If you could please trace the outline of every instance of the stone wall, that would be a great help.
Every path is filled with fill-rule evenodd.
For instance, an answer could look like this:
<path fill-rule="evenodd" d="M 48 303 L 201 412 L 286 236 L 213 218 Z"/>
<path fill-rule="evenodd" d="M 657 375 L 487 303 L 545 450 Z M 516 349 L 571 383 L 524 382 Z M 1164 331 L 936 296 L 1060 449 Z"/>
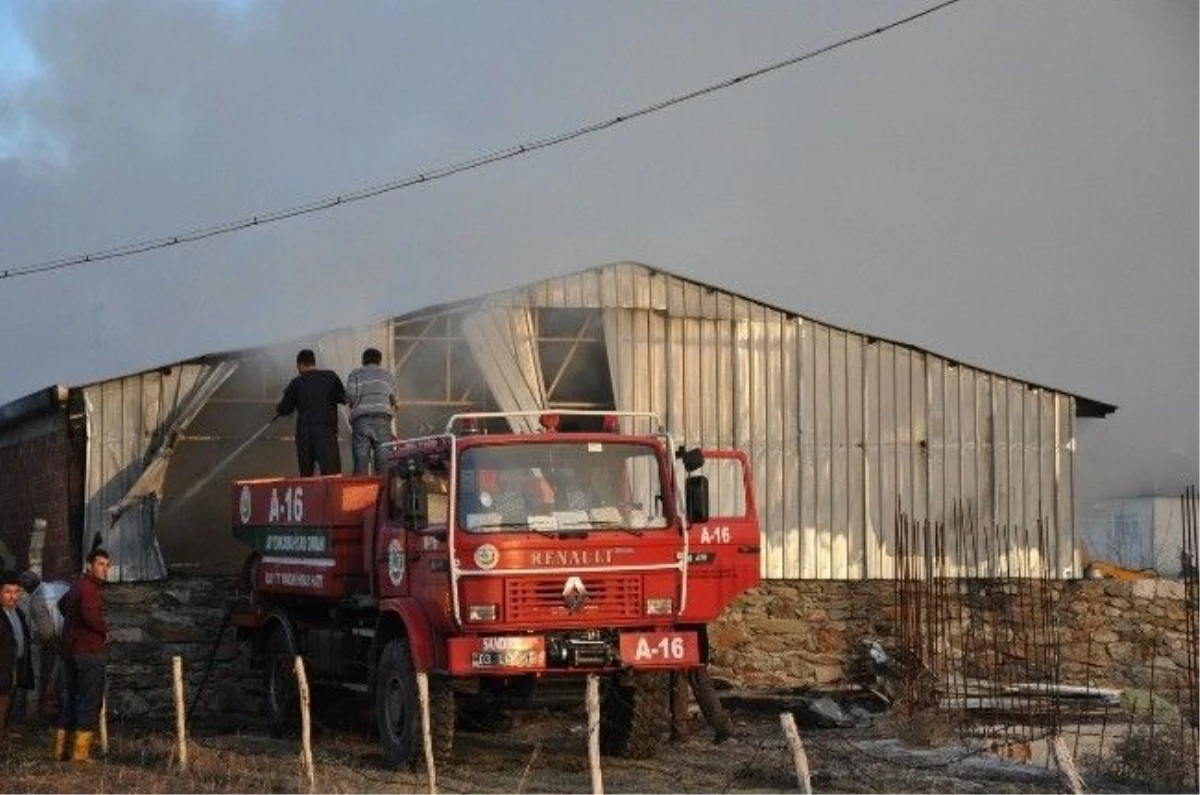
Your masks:
<path fill-rule="evenodd" d="M 767 581 L 730 606 L 709 632 L 713 674 L 744 686 L 832 685 L 847 680 L 846 664 L 853 659 L 854 648 L 860 638 L 894 639 L 896 632 L 895 583 L 883 580 L 847 581 L 827 580 Z"/>
<path fill-rule="evenodd" d="M 189 706 L 201 684 L 210 659 L 213 667 L 193 715 L 224 718 L 253 717 L 259 713 L 262 703 L 261 677 L 249 671 L 249 650 L 237 644 L 234 629 L 227 626 L 213 649 L 229 603 L 235 594 L 236 578 L 171 576 L 167 581 L 129 584 L 111 584 L 105 588 L 106 611 L 110 626 L 108 703 L 115 716 L 166 717 L 173 716 L 172 656 L 182 656 Z"/>
<path fill-rule="evenodd" d="M 889 651 L 895 648 L 898 627 L 896 582 L 873 581 L 770 581 L 733 604 L 710 630 L 714 676 L 748 687 L 835 686 L 849 682 L 860 638 L 877 638 Z M 1046 613 L 1054 632 L 1033 633 L 1061 649 L 1060 682 L 1118 687 L 1149 687 L 1152 668 L 1155 688 L 1167 693 L 1182 679 L 1186 663 L 1184 594 L 1182 583 L 1158 579 L 1129 582 L 1091 580 L 1047 582 Z M 107 612 L 112 627 L 109 702 L 118 715 L 166 718 L 173 714 L 171 660 L 176 653 L 184 658 L 189 704 L 201 682 L 237 579 L 173 576 L 162 583 L 113 584 L 106 588 Z M 1011 594 L 1020 590 L 1011 580 L 965 582 L 947 614 L 964 620 L 946 634 L 959 648 L 995 632 L 1007 633 L 1015 648 L 1025 647 L 1019 633 L 1037 625 L 1027 614 L 1033 605 L 1012 604 Z M 212 670 L 195 715 L 249 720 L 260 714 L 263 693 L 261 675 L 249 672 L 248 650 L 236 642 L 233 628 L 227 628 L 216 650 Z"/>
<path fill-rule="evenodd" d="M 1165 580 L 1114 581 L 1104 580 L 1038 581 L 974 580 L 951 583 L 943 596 L 942 635 L 947 638 L 946 653 L 966 669 L 976 662 L 972 651 L 997 641 L 1014 654 L 1012 664 L 1027 673 L 1026 660 L 1052 660 L 1051 649 L 1059 651 L 1058 679 L 1061 683 L 1160 689 L 1167 694 L 1184 685 L 1187 654 L 1183 582 Z M 714 675 L 744 686 L 791 686 L 838 685 L 850 681 L 861 638 L 877 638 L 891 652 L 897 648 L 899 629 L 897 582 L 889 581 L 808 581 L 767 581 L 734 604 L 710 629 Z M 982 675 L 988 671 L 969 670 L 968 675 Z"/>

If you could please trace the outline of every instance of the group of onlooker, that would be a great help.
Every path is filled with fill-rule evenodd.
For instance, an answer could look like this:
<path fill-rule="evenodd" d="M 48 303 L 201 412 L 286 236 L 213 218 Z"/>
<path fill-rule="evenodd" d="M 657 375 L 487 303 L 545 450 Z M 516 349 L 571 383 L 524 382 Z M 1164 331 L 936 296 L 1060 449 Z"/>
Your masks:
<path fill-rule="evenodd" d="M 12 717 L 31 719 L 37 711 L 56 720 L 52 735 L 52 757 L 56 760 L 91 761 L 91 749 L 98 726 L 104 697 L 108 626 L 104 613 L 102 589 L 108 577 L 110 557 L 107 551 L 97 545 L 88 553 L 86 571 L 72 582 L 57 580 L 44 582 L 32 571 L 19 575 L 9 570 L 0 574 L 0 697 L 0 741 L 6 741 L 16 728 Z"/>

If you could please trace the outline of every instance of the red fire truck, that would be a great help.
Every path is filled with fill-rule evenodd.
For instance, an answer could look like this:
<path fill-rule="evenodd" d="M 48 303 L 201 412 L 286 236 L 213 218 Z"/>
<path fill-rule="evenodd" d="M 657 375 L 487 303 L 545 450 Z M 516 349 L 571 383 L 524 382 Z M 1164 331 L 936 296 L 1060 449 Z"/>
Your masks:
<path fill-rule="evenodd" d="M 678 449 L 652 414 L 595 412 L 455 414 L 441 434 L 393 442 L 385 476 L 281 478 L 236 481 L 232 488 L 232 532 L 253 549 L 244 569 L 250 597 L 235 609 L 233 621 L 265 670 L 267 713 L 274 730 L 287 731 L 299 720 L 292 659 L 301 654 L 315 688 L 337 686 L 373 696 L 380 740 L 396 765 L 414 764 L 422 752 L 416 673 L 427 673 L 435 759 L 451 753 L 456 714 L 487 714 L 547 678 L 601 675 L 601 750 L 608 755 L 640 756 L 652 753 L 668 720 L 666 672 L 702 665 L 707 657 L 706 626 L 736 597 L 759 582 L 760 536 L 748 459 L 740 451 Z"/>

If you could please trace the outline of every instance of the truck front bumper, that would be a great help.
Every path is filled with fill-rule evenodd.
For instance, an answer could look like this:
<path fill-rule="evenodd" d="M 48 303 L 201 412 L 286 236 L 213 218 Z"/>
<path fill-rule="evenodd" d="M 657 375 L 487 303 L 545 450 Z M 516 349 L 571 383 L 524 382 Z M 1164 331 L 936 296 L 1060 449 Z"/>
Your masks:
<path fill-rule="evenodd" d="M 459 636 L 448 639 L 448 662 L 451 676 L 470 676 L 617 671 L 627 669 L 676 669 L 694 667 L 701 663 L 698 632 L 690 630 L 620 630 L 593 631 Z"/>

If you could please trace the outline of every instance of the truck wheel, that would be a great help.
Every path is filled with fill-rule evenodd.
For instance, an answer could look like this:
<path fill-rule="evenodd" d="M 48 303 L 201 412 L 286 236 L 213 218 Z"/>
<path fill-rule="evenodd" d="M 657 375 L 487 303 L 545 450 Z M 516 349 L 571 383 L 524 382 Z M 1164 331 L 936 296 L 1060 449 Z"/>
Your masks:
<path fill-rule="evenodd" d="M 605 755 L 632 758 L 648 758 L 654 756 L 668 727 L 669 720 L 668 679 L 663 673 L 632 673 L 628 681 L 623 681 L 620 674 L 607 677 L 602 684 L 600 726 L 600 750 Z"/>
<path fill-rule="evenodd" d="M 407 640 L 402 638 L 392 639 L 385 647 L 378 666 L 376 690 L 376 718 L 381 742 L 394 766 L 415 768 L 422 755 L 423 744 L 421 735 L 420 710 L 416 677 Z M 445 681 L 430 676 L 430 717 L 434 760 L 447 761 L 452 753 L 454 735 L 455 705 L 454 694 Z"/>
<path fill-rule="evenodd" d="M 276 736 L 295 734 L 299 726 L 299 704 L 298 683 L 295 675 L 294 662 L 297 652 L 293 634 L 287 626 L 279 624 L 271 631 L 266 644 L 266 705 L 267 717 L 271 733 Z"/>

